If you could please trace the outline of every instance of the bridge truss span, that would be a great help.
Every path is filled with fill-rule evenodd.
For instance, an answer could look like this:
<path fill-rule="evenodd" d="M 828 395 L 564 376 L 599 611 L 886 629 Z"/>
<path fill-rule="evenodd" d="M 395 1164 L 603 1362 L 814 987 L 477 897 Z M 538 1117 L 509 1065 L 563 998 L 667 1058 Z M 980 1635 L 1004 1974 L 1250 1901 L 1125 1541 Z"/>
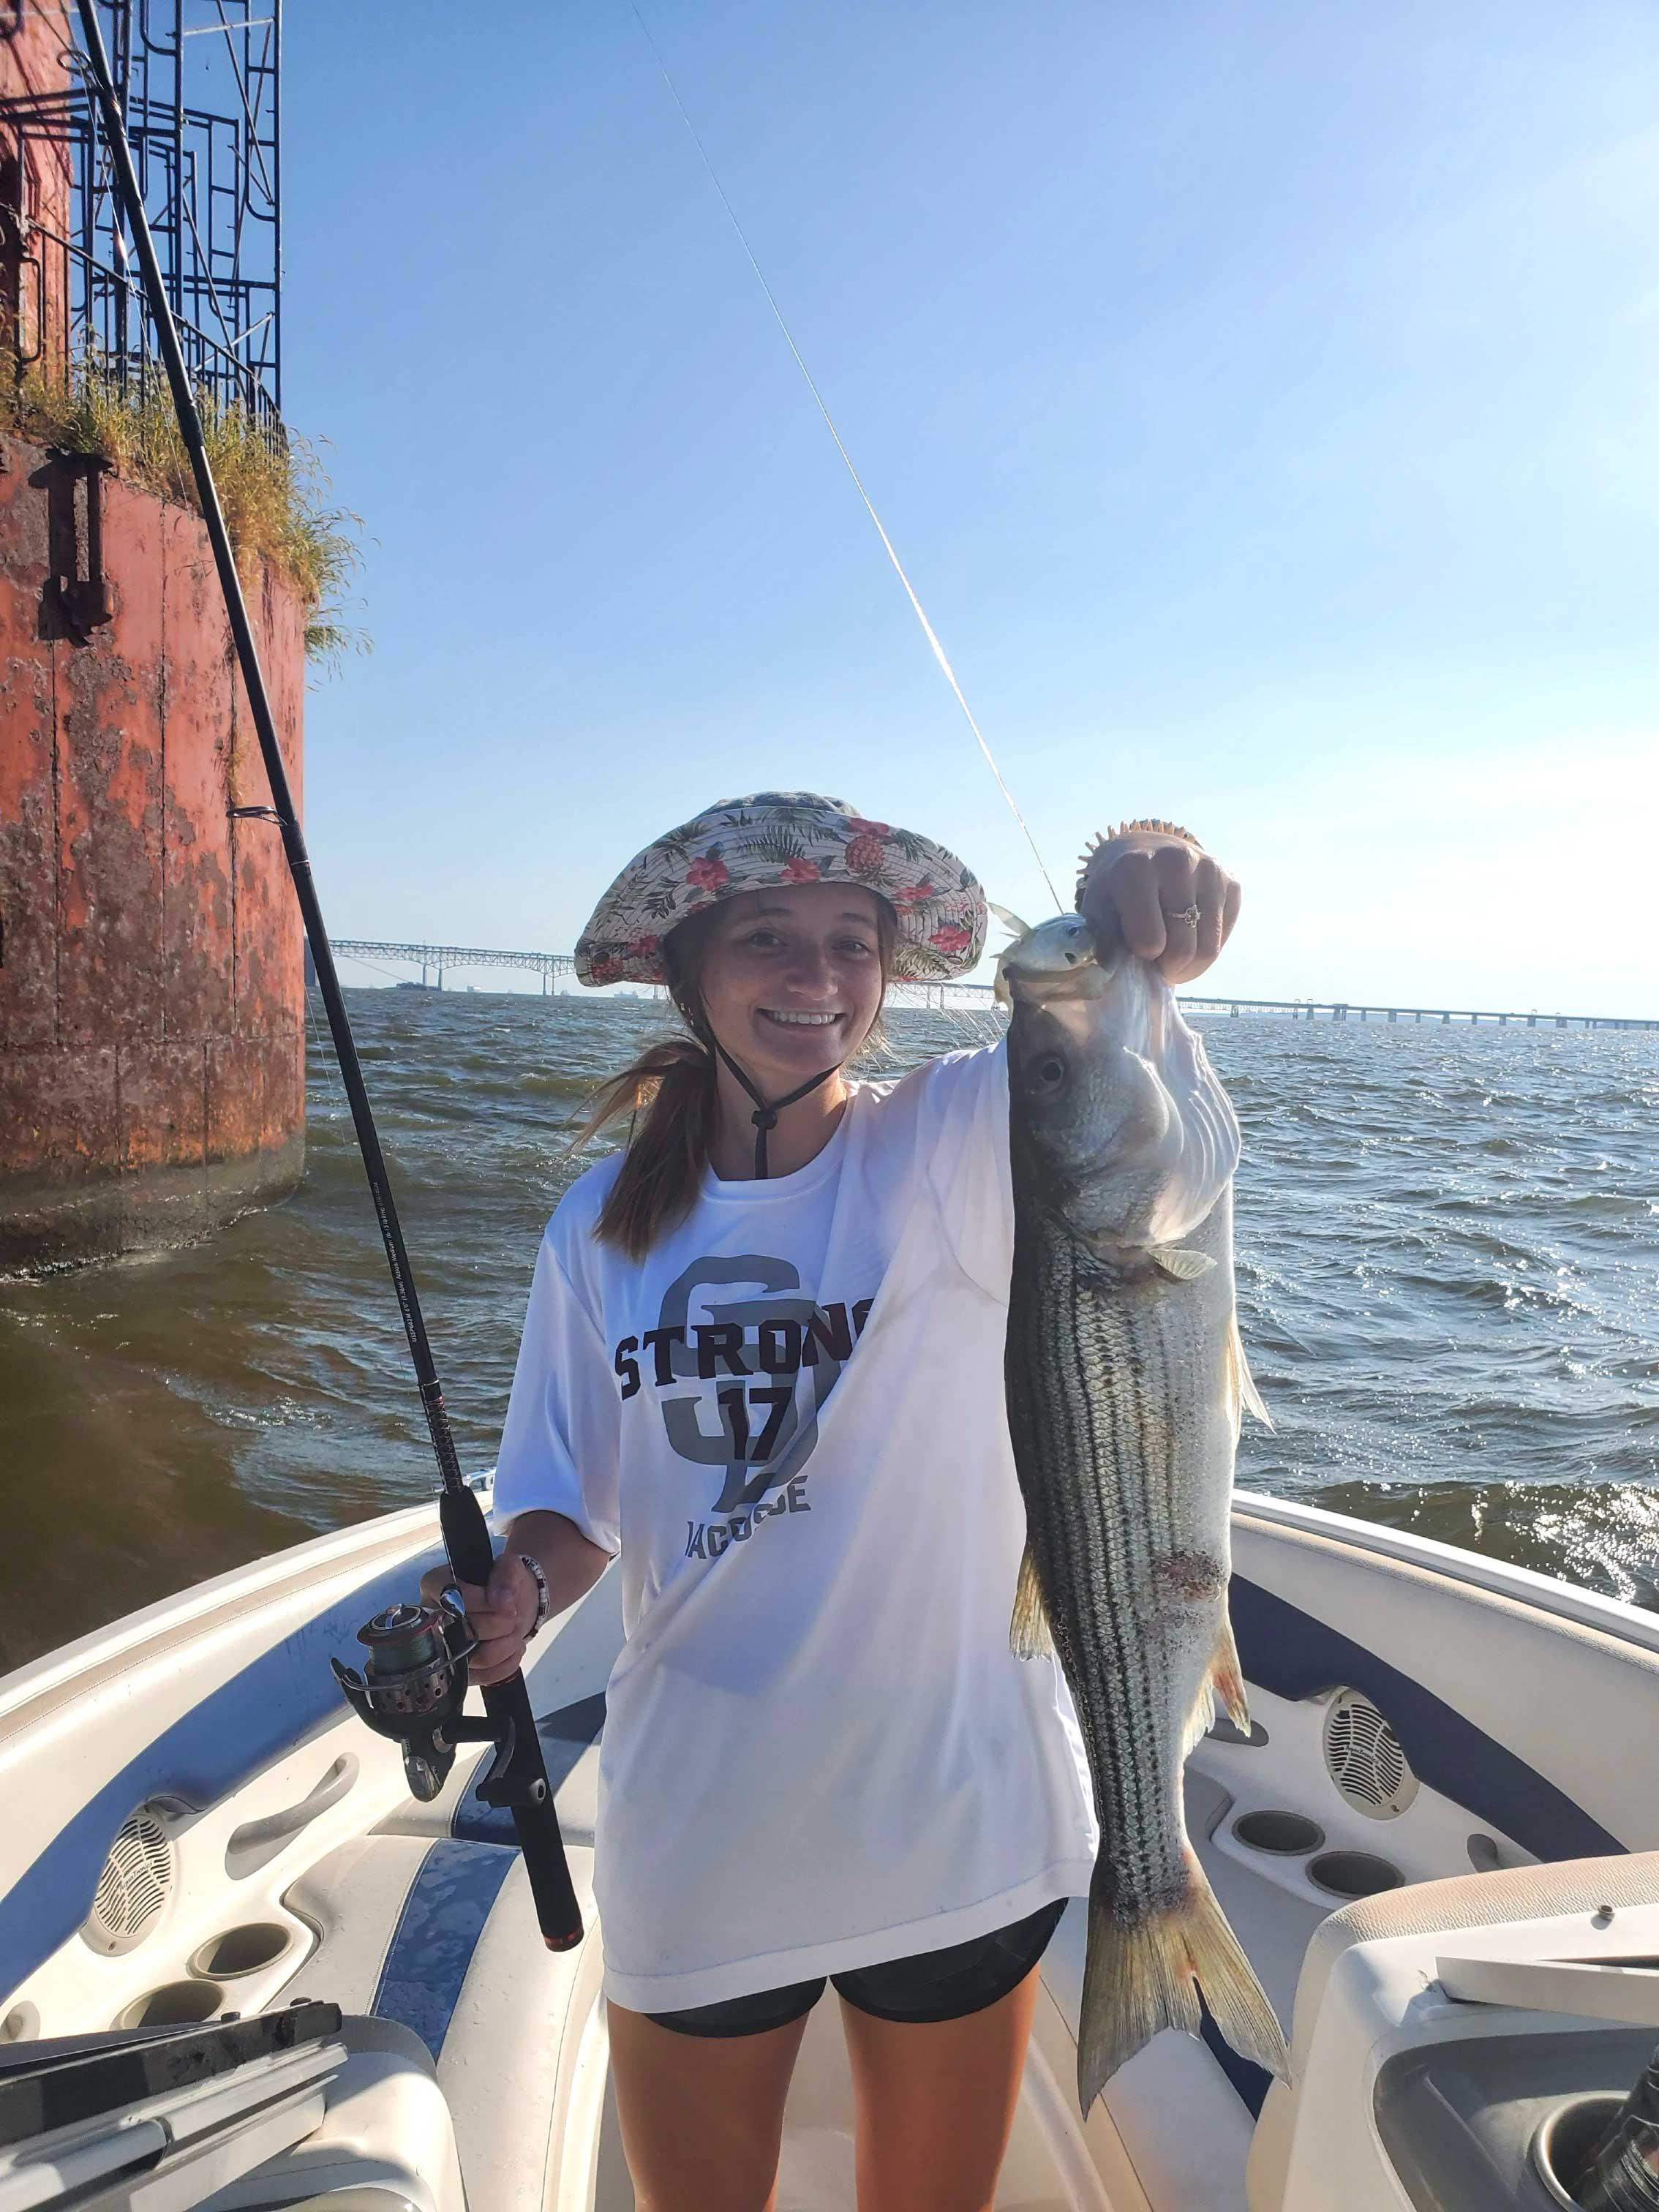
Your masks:
<path fill-rule="evenodd" d="M 1182 993 L 1180 1001 L 1187 1012 L 1235 1018 L 1258 1015 L 1291 1019 L 1482 1025 L 1659 1032 L 1659 1018 L 1547 1012 L 1370 1005 L 1331 1000 L 1287 1000 L 1247 995 L 1219 996 Z M 340 957 L 383 968 L 389 963 L 421 969 L 421 983 L 441 988 L 446 970 L 486 968 L 517 969 L 541 974 L 544 994 L 552 994 L 574 981 L 574 959 L 569 953 L 474 947 L 429 943 L 338 939 L 332 948 Z M 888 992 L 889 1003 L 900 1007 L 990 1011 L 995 1003 L 991 985 L 964 981 L 894 983 Z M 649 995 L 665 997 L 659 988 Z"/>

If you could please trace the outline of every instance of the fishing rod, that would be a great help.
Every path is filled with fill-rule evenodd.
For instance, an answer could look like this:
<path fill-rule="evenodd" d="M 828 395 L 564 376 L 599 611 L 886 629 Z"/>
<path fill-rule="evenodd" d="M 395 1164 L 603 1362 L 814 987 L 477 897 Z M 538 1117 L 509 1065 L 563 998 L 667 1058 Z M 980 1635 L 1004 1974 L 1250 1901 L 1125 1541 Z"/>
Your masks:
<path fill-rule="evenodd" d="M 112 178 L 131 235 L 206 527 L 269 784 L 272 806 L 230 810 L 276 821 L 282 838 L 384 1243 L 441 1482 L 439 1519 L 451 1573 L 458 1582 L 487 1585 L 495 1555 L 481 1504 L 461 1468 L 279 744 L 235 561 L 111 73 L 95 0 L 76 0 L 85 50 L 79 58 L 93 84 L 112 158 Z M 340 1687 L 369 1727 L 402 1744 L 406 1775 L 417 1798 L 435 1796 L 463 1741 L 492 1741 L 496 1756 L 476 1790 L 483 1803 L 510 1808 L 544 1942 L 554 1951 L 571 1948 L 584 1933 L 523 1673 L 483 1688 L 484 1721 L 464 1718 L 468 1642 L 461 1610 L 447 1598 L 441 1605 L 395 1605 L 374 1617 L 358 1635 L 369 1654 L 362 1676 L 331 1661 Z"/>

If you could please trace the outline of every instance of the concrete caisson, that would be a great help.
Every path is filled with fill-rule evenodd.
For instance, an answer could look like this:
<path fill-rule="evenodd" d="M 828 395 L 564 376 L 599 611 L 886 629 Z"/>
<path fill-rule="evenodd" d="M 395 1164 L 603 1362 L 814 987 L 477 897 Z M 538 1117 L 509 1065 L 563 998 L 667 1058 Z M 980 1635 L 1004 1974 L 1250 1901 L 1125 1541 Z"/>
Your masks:
<path fill-rule="evenodd" d="M 276 824 L 231 813 L 270 799 L 201 519 L 83 461 L 0 437 L 0 1268 L 87 1261 L 185 1242 L 293 1189 L 303 1169 L 304 988 L 301 933 Z M 268 573 L 249 587 L 251 611 L 291 785 L 301 787 L 305 615 L 295 592 Z"/>

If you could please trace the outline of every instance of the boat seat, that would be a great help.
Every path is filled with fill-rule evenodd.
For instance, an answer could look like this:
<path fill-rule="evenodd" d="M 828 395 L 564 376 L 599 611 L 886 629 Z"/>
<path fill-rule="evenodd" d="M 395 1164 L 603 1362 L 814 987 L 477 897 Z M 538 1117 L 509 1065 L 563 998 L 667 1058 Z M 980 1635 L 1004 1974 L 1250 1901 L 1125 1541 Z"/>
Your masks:
<path fill-rule="evenodd" d="M 401 2025 L 423 2045 L 452 2118 L 471 2203 L 494 2212 L 543 2212 L 549 2132 L 558 2129 L 562 2072 L 568 2087 L 574 2051 L 593 2017 L 603 1970 L 591 1896 L 591 1850 L 573 1845 L 568 1853 L 572 1877 L 590 1936 L 573 1951 L 554 1954 L 543 1944 L 520 1854 L 510 1844 L 459 1837 L 377 1832 L 346 1842 L 290 1886 L 284 1902 L 319 1931 L 319 1942 L 283 1996 L 312 1996 Z"/>
<path fill-rule="evenodd" d="M 428 2051 L 416 2033 L 392 2021 L 359 2015 L 344 2018 L 336 2038 L 349 2055 L 328 2084 L 324 2119 L 313 2131 L 201 2203 L 201 2212 L 271 2212 L 302 2203 L 343 2212 L 357 2206 L 375 2212 L 465 2212 L 467 2203 L 453 2124 Z"/>
<path fill-rule="evenodd" d="M 1355 1945 L 1593 1911 L 1598 1907 L 1644 1905 L 1659 1898 L 1659 1850 L 1492 1870 L 1424 1882 L 1360 1900 L 1326 1916 L 1310 1941 L 1297 1987 L 1291 2048 L 1291 2084 L 1275 2081 L 1264 2103 L 1252 2143 L 1246 2172 L 1249 2212 L 1279 2212 L 1288 2172 L 1297 2084 L 1302 2080 L 1327 1990 L 1338 1961 Z"/>
<path fill-rule="evenodd" d="M 0 2203 L 51 2212 L 275 2212 L 301 2199 L 337 2203 L 341 2191 L 371 2191 L 368 2201 L 408 2212 L 467 2212 L 453 2130 L 428 2051 L 411 2032 L 385 2020 L 343 2018 L 335 2008 L 320 2005 L 252 2018 L 232 2030 L 222 2021 L 138 2032 L 107 2032 L 12 2046 L 8 2054 L 9 2125 L 0 2153 Z"/>

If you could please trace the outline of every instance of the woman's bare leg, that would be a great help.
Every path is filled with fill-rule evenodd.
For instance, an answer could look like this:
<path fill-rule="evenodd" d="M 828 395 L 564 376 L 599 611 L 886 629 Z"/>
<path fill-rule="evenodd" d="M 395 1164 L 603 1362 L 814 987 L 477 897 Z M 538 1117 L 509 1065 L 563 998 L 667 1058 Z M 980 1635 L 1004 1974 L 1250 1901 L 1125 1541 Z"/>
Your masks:
<path fill-rule="evenodd" d="M 1013 2121 L 1039 1982 L 1036 1968 L 999 2002 L 957 2021 L 916 2024 L 888 2022 L 842 2004 L 855 2098 L 858 2212 L 989 2212 Z"/>
<path fill-rule="evenodd" d="M 772 2212 L 785 2100 L 807 2018 L 756 2034 L 717 2038 L 690 2036 L 664 2027 L 644 2014 L 607 2004 L 611 2066 L 624 2150 L 635 2191 L 637 2212 Z"/>

